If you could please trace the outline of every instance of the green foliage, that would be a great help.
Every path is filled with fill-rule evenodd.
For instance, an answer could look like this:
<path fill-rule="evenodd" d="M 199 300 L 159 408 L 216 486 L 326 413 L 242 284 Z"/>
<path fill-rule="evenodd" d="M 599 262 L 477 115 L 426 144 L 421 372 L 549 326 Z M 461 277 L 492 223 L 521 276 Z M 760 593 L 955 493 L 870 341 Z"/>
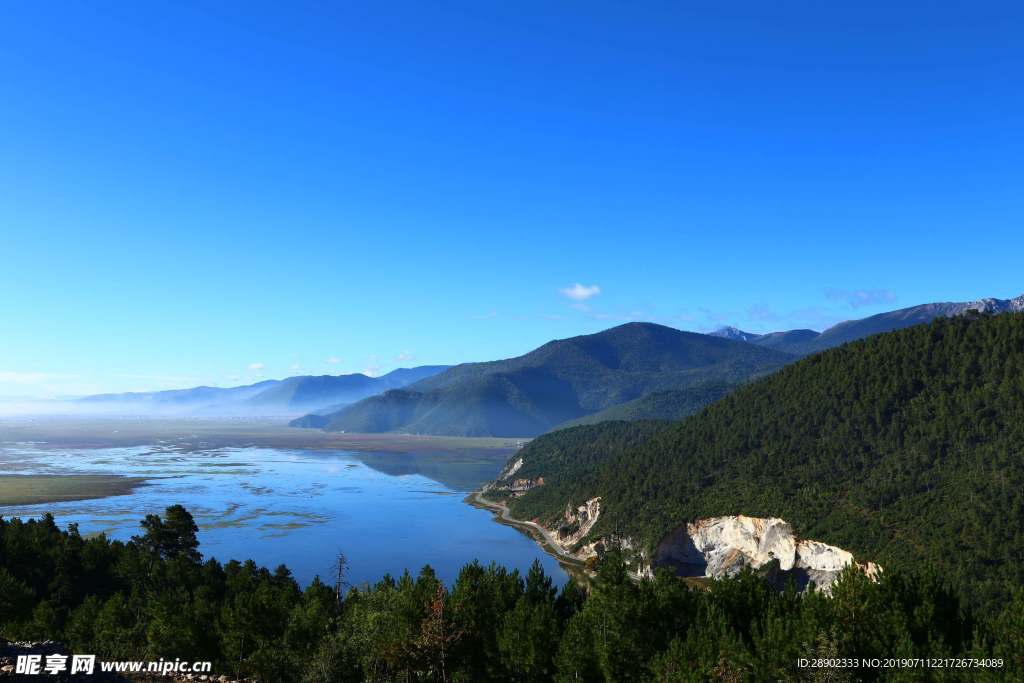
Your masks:
<path fill-rule="evenodd" d="M 933 566 L 975 605 L 998 610 L 1012 588 L 1024 582 L 1024 314 L 940 318 L 931 323 L 865 339 L 805 359 L 734 392 L 694 416 L 663 428 L 612 423 L 557 432 L 535 440 L 515 456 L 525 459 L 518 477 L 544 477 L 545 483 L 510 503 L 516 517 L 549 519 L 560 514 L 568 501 L 575 505 L 601 495 L 602 511 L 593 535 L 617 531 L 654 548 L 670 530 L 693 518 L 737 514 L 784 517 L 799 535 L 847 548 L 860 559 L 877 561 L 888 570 Z"/>
<path fill-rule="evenodd" d="M 197 536 L 198 528 L 189 512 L 182 505 L 175 505 L 167 508 L 164 519 L 157 515 L 147 515 L 141 525 L 145 533 L 141 536 L 132 538 L 134 542 L 151 554 L 164 559 L 181 558 L 192 561 L 198 561 L 199 557 Z"/>
<path fill-rule="evenodd" d="M 578 497 L 595 486 L 594 475 L 603 461 L 643 444 L 665 428 L 665 423 L 656 421 L 642 421 L 628 422 L 612 421 L 560 430 L 538 437 L 512 456 L 513 460 L 522 457 L 523 463 L 513 477 L 531 479 L 544 478 L 545 484 L 531 490 L 529 494 L 511 501 L 511 508 L 519 519 L 540 519 L 546 522 L 552 522 L 561 516 L 567 501 L 576 500 L 582 502 L 588 499 Z M 570 497 L 564 497 L 568 489 Z"/>
<path fill-rule="evenodd" d="M 654 392 L 628 402 L 615 405 L 598 412 L 564 423 L 559 429 L 575 426 L 596 424 L 605 421 L 622 421 L 655 420 L 671 421 L 678 420 L 693 414 L 710 404 L 722 398 L 740 385 L 726 382 L 712 382 L 685 389 Z"/>
<path fill-rule="evenodd" d="M 0 579 L 5 609 L 0 615 L 0 635 L 12 639 L 56 639 L 78 652 L 93 652 L 106 659 L 182 658 L 214 661 L 215 671 L 267 681 L 495 682 L 539 681 L 878 680 L 884 672 L 874 669 L 832 672 L 800 670 L 800 657 L 963 656 L 1004 658 L 1008 666 L 989 672 L 991 681 L 1014 677 L 1022 668 L 1024 594 L 1020 591 L 992 621 L 976 619 L 936 575 L 886 572 L 876 584 L 852 570 L 838 579 L 833 599 L 814 593 L 777 592 L 751 570 L 699 590 L 661 570 L 653 580 L 633 581 L 616 553 L 605 555 L 586 595 L 571 581 L 559 592 L 536 562 L 525 576 L 496 565 L 467 564 L 449 591 L 427 566 L 416 576 L 384 577 L 375 585 L 352 590 L 341 599 L 319 579 L 301 591 L 286 567 L 269 570 L 250 562 L 201 562 L 188 541 L 190 525 L 183 509 L 170 510 L 162 517 L 144 521 L 146 532 L 177 528 L 165 553 L 144 535 L 126 545 L 101 537 L 82 539 L 74 528 L 59 530 L 53 519 L 0 521 Z M 976 672 L 947 671 L 943 680 L 974 680 Z M 919 680 L 918 671 L 889 673 L 889 679 Z"/>

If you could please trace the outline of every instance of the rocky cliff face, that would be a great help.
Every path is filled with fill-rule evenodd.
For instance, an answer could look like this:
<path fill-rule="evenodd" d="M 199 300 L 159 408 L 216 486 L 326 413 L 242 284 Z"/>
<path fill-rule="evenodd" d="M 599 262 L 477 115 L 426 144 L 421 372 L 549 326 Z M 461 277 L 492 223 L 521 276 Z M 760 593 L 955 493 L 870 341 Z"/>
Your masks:
<path fill-rule="evenodd" d="M 483 487 L 482 492 L 505 498 L 515 498 L 520 496 L 531 489 L 544 484 L 544 477 L 539 477 L 535 479 L 525 478 L 513 478 L 523 464 L 523 459 L 519 458 L 506 467 L 495 481 Z"/>
<path fill-rule="evenodd" d="M 496 483 L 510 478 L 523 466 L 524 462 L 523 458 L 519 457 L 502 471 L 497 478 Z"/>
<path fill-rule="evenodd" d="M 971 310 L 989 314 L 994 314 L 1012 312 L 1024 312 L 1024 294 L 1015 298 L 1007 300 L 992 298 L 987 298 L 972 302 L 966 305 L 965 310 Z"/>
<path fill-rule="evenodd" d="M 682 576 L 703 576 L 715 578 L 736 574 L 745 566 L 771 569 L 777 582 L 781 584 L 792 577 L 801 590 L 812 583 L 827 592 L 842 570 L 853 563 L 873 578 L 881 570 L 873 563 L 858 564 L 849 551 L 817 541 L 797 538 L 788 523 L 778 518 L 756 518 L 739 515 L 701 519 L 675 529 L 658 546 L 652 563 L 654 567 L 669 567 Z"/>
<path fill-rule="evenodd" d="M 555 537 L 558 543 L 566 550 L 570 550 L 591 531 L 600 514 L 600 497 L 596 497 L 575 508 L 568 504 L 563 515 L 563 523 L 557 530 Z M 591 544 L 580 550 L 586 556 L 592 556 L 596 552 Z"/>

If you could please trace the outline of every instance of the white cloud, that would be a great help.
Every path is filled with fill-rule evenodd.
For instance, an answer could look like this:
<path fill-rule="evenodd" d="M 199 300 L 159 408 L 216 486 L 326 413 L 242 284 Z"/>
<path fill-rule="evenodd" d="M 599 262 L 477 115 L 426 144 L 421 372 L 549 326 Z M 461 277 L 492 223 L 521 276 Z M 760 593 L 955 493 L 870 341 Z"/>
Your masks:
<path fill-rule="evenodd" d="M 301 365 L 298 363 L 294 363 L 289 366 L 289 370 L 296 371 L 300 369 L 301 369 Z"/>
<path fill-rule="evenodd" d="M 334 356 L 330 356 L 332 357 L 327 358 L 326 362 L 329 364 L 336 365 L 341 363 L 342 359 L 338 357 Z"/>
<path fill-rule="evenodd" d="M 255 362 L 248 365 L 248 370 L 254 372 L 262 371 L 265 367 L 265 364 L 261 362 Z"/>
<path fill-rule="evenodd" d="M 578 301 L 585 301 L 601 293 L 601 290 L 598 285 L 585 286 L 579 283 L 575 283 L 574 285 L 561 289 L 560 293 L 568 298 Z"/>
<path fill-rule="evenodd" d="M 404 350 L 397 355 L 395 360 L 398 362 L 405 362 L 415 360 L 415 355 L 408 350 Z"/>
<path fill-rule="evenodd" d="M 487 320 L 496 318 L 499 314 L 495 311 L 491 311 L 481 314 L 476 314 L 470 317 L 475 320 Z"/>

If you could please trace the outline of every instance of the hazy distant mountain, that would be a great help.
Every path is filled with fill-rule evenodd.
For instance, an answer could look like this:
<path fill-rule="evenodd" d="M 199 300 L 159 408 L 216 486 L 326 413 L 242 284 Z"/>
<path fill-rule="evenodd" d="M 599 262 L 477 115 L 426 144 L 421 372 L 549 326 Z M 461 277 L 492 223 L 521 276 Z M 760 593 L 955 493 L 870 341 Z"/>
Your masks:
<path fill-rule="evenodd" d="M 760 346 L 801 356 L 807 355 L 876 334 L 893 331 L 928 322 L 939 317 L 950 317 L 974 311 L 989 314 L 1024 311 L 1024 295 L 1011 299 L 988 298 L 970 302 L 960 302 L 930 303 L 878 314 L 866 318 L 842 322 L 819 333 L 813 330 L 802 329 L 764 334 L 747 333 L 734 327 L 725 327 L 710 333 L 715 336 L 749 342 Z"/>
<path fill-rule="evenodd" d="M 404 387 L 443 371 L 452 366 L 437 365 L 398 369 L 377 379 L 382 381 L 374 387 L 375 391 L 370 396 L 386 392 L 390 390 Z M 292 424 L 292 426 L 315 427 L 323 427 L 327 422 L 321 417 L 334 413 L 351 404 L 351 399 L 318 406 L 303 418 L 309 418 L 306 424 Z M 303 417 L 292 421 L 298 423 Z"/>
<path fill-rule="evenodd" d="M 372 377 L 359 373 L 346 375 L 296 376 L 280 380 L 266 380 L 250 385 L 228 388 L 202 386 L 189 389 L 149 392 L 94 395 L 77 400 L 77 405 L 97 411 L 107 412 L 174 415 L 241 416 L 291 415 L 326 408 L 337 409 L 342 406 L 390 389 L 399 388 L 431 376 L 448 368 L 448 366 L 422 366 L 413 368 L 400 368 L 380 377 Z"/>
<path fill-rule="evenodd" d="M 292 423 L 297 426 L 321 426 L 331 430 L 383 432 L 388 431 L 451 435 L 528 436 L 538 434 L 557 425 L 658 391 L 686 389 L 711 382 L 737 383 L 771 371 L 792 360 L 789 355 L 738 341 L 682 331 L 650 323 L 630 323 L 595 334 L 552 341 L 521 357 L 497 361 L 459 365 L 402 389 L 365 399 L 326 416 L 307 416 Z"/>
<path fill-rule="evenodd" d="M 105 405 L 114 406 L 133 406 L 158 412 L 172 412 L 197 406 L 232 403 L 246 400 L 278 384 L 281 380 L 266 380 L 254 384 L 227 388 L 202 386 L 185 389 L 148 392 L 132 392 L 101 394 L 88 396 L 75 400 L 79 404 L 94 406 L 98 408 Z"/>
<path fill-rule="evenodd" d="M 301 376 L 287 378 L 244 401 L 245 406 L 262 406 L 285 407 L 294 412 L 332 408 L 392 389 L 403 387 L 443 371 L 450 366 L 420 366 L 413 368 L 401 368 L 379 377 L 370 377 L 359 373 L 347 375 Z"/>

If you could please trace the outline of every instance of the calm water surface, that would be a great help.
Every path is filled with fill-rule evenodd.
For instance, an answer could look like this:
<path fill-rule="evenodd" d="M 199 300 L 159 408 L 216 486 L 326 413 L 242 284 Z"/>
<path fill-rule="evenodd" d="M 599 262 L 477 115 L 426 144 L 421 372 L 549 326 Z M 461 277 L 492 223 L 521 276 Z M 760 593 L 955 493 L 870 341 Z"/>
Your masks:
<path fill-rule="evenodd" d="M 494 522 L 491 513 L 471 507 L 462 501 L 466 493 L 497 474 L 502 462 L 492 456 L 473 461 L 430 453 L 369 453 L 240 448 L 185 451 L 160 444 L 144 447 L 88 449 L 54 449 L 38 443 L 0 444 L 0 473 L 32 474 L 110 473 L 149 477 L 151 482 L 130 494 L 94 500 L 21 506 L 0 506 L 0 515 L 28 517 L 52 511 L 61 527 L 75 521 L 83 534 L 101 532 L 124 541 L 139 532 L 138 524 L 145 514 L 162 512 L 169 505 L 181 503 L 193 513 L 200 528 L 200 551 L 221 561 L 250 558 L 269 567 L 286 564 L 302 584 L 318 575 L 331 576 L 334 555 L 344 551 L 350 565 L 350 581 L 356 584 L 430 564 L 442 579 L 452 582 L 461 566 L 477 558 L 485 564 L 492 561 L 523 571 L 537 558 L 559 584 L 566 578 L 562 569 L 529 538 L 512 528 Z"/>

